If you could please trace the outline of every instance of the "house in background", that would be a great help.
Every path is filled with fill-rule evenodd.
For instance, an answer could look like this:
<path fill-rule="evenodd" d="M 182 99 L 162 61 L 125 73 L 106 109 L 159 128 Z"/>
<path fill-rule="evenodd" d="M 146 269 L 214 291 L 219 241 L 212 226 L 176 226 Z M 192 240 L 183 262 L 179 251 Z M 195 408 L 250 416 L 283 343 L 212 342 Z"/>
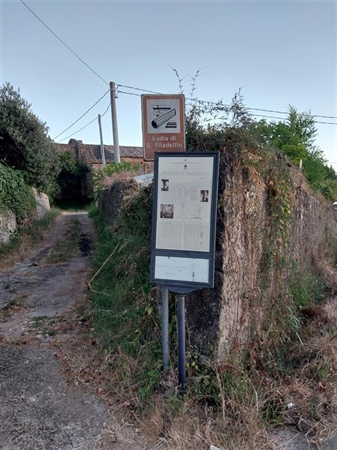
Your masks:
<path fill-rule="evenodd" d="M 54 144 L 57 152 L 62 153 L 68 151 L 73 155 L 76 160 L 84 163 L 91 168 L 92 172 L 83 174 L 81 181 L 81 186 L 82 196 L 87 198 L 91 196 L 93 192 L 92 179 L 92 173 L 102 168 L 102 162 L 100 145 L 90 144 L 84 144 L 81 140 L 71 139 L 67 144 Z M 128 162 L 139 165 L 139 169 L 135 174 L 139 175 L 146 174 L 153 172 L 154 163 L 145 161 L 143 157 L 143 147 L 120 146 L 120 162 Z M 104 147 L 105 157 L 106 164 L 114 162 L 114 147 L 106 144 Z"/>
<path fill-rule="evenodd" d="M 58 152 L 70 151 L 77 160 L 85 163 L 94 170 L 102 167 L 102 162 L 100 145 L 90 144 L 85 144 L 80 140 L 70 139 L 68 144 L 54 144 L 56 147 Z M 153 171 L 153 162 L 145 162 L 143 156 L 143 147 L 124 146 L 120 146 L 120 158 L 121 162 L 125 161 L 137 164 L 140 166 L 140 173 L 148 173 Z M 110 145 L 105 145 L 104 148 L 106 163 L 114 162 L 114 148 Z"/>

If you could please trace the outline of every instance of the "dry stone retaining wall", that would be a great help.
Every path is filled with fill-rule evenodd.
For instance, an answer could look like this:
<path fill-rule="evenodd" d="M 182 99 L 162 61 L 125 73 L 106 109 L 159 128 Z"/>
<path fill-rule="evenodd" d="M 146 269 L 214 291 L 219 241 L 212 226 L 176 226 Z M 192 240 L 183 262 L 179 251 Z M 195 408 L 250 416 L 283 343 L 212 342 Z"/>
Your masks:
<path fill-rule="evenodd" d="M 187 312 L 186 317 L 190 342 L 202 353 L 217 355 L 220 359 L 224 358 L 229 349 L 246 344 L 252 337 L 252 333 L 261 326 L 265 313 L 271 310 L 276 296 L 289 276 L 289 267 L 296 264 L 300 267 L 309 267 L 321 272 L 331 284 L 335 283 L 337 292 L 336 274 L 327 268 L 325 261 L 329 255 L 329 245 L 333 236 L 337 239 L 337 223 L 332 206 L 322 197 L 313 193 L 299 170 L 289 167 L 285 170 L 289 177 L 288 198 L 289 217 L 285 226 L 288 231 L 288 239 L 284 231 L 280 238 L 273 228 L 281 227 L 279 220 L 283 220 L 282 216 L 275 218 L 270 206 L 276 193 L 269 171 L 258 169 L 264 162 L 251 153 L 242 158 L 233 152 L 221 152 L 220 169 L 214 289 L 204 289 L 187 296 L 186 306 Z M 133 185 L 132 181 L 119 181 L 108 189 L 104 190 L 98 203 L 108 220 L 113 221 Z M 275 260 L 286 262 L 283 268 L 282 264 L 275 265 Z M 273 174 L 279 176 L 277 170 Z"/>
<path fill-rule="evenodd" d="M 0 213 L 0 245 L 4 245 L 8 244 L 13 234 L 17 228 L 17 221 L 15 215 L 12 211 L 8 210 L 2 210 Z M 46 213 L 50 210 L 50 206 L 49 199 L 47 195 L 43 193 L 38 193 L 33 187 L 32 189 L 36 202 L 36 209 L 33 214 L 33 218 L 40 220 L 44 217 Z"/>
<path fill-rule="evenodd" d="M 1 211 L 0 212 L 0 245 L 3 244 L 8 244 L 12 235 L 15 231 L 17 226 L 15 214 L 12 211 L 8 210 L 3 210 Z"/>
<path fill-rule="evenodd" d="M 215 281 L 215 289 L 204 289 L 189 296 L 187 300 L 187 318 L 191 341 L 203 353 L 215 353 L 221 360 L 225 357 L 228 350 L 234 347 L 239 348 L 248 341 L 263 322 L 264 317 L 274 306 L 275 296 L 280 294 L 280 286 L 286 286 L 291 267 L 310 268 L 320 273 L 337 293 L 337 279 L 336 272 L 328 268 L 329 251 L 333 237 L 337 239 L 337 224 L 332 205 L 319 195 L 312 192 L 301 173 L 297 169 L 289 168 L 290 174 L 289 198 L 291 203 L 289 225 L 289 242 L 287 248 L 273 258 L 283 258 L 285 263 L 276 267 L 264 259 L 268 253 L 268 246 L 273 247 L 278 239 L 271 234 L 271 221 L 280 219 L 273 219 L 269 210 L 270 196 L 270 187 L 268 183 L 268 176 L 262 176 L 253 164 L 248 164 L 230 154 L 221 154 L 221 162 L 219 192 L 219 209 L 217 227 L 217 239 Z M 267 286 L 265 288 L 261 280 L 264 275 Z M 263 267 L 269 263 L 271 267 Z"/>

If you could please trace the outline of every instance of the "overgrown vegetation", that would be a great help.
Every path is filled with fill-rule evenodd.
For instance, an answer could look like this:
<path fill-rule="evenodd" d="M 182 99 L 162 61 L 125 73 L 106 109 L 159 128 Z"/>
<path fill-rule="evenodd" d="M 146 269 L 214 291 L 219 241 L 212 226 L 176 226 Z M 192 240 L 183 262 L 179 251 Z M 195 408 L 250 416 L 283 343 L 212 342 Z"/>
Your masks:
<path fill-rule="evenodd" d="M 304 430 L 324 436 L 334 428 L 330 418 L 335 414 L 333 397 L 335 378 L 333 339 L 336 335 L 336 322 L 328 320 L 319 306 L 326 296 L 326 287 L 319 277 L 298 267 L 292 268 L 288 291 L 279 291 L 266 321 L 260 329 L 256 329 L 250 343 L 244 347 L 233 348 L 222 362 L 205 358 L 194 348 L 188 345 L 187 366 L 188 390 L 186 397 L 177 397 L 176 348 L 176 317 L 173 297 L 170 302 L 171 368 L 166 374 L 161 371 L 161 358 L 158 292 L 149 285 L 149 258 L 151 191 L 146 190 L 130 195 L 115 224 L 105 224 L 96 207 L 91 213 L 95 220 L 98 234 L 96 245 L 96 270 L 90 282 L 95 336 L 102 346 L 113 382 L 110 387 L 128 406 L 128 411 L 142 421 L 143 431 L 151 437 L 165 439 L 171 448 L 202 448 L 206 442 L 228 449 L 237 448 L 238 438 L 242 449 L 260 448 L 266 441 L 265 432 L 268 426 L 288 423 L 299 427 L 300 420 Z"/>
<path fill-rule="evenodd" d="M 59 170 L 59 161 L 58 156 L 54 150 L 52 142 L 48 135 L 48 127 L 31 111 L 31 106 L 25 99 L 21 97 L 20 91 L 16 91 L 10 83 L 5 83 L 0 90 L 0 162 L 7 166 L 20 171 L 27 185 L 35 187 L 38 191 L 42 191 L 48 194 L 53 193 L 56 187 L 55 181 Z"/>
<path fill-rule="evenodd" d="M 32 191 L 32 187 L 36 188 L 39 193 L 43 191 L 49 195 L 55 193 L 57 189 L 56 178 L 59 172 L 59 158 L 53 147 L 52 141 L 48 136 L 48 127 L 32 111 L 31 106 L 10 83 L 5 83 L 0 89 L 0 212 L 10 211 L 15 214 L 19 227 L 12 237 L 12 241 L 5 248 L 1 247 L 1 252 L 8 252 L 23 245 L 24 240 L 36 242 L 36 237 L 40 232 L 44 225 L 54 214 L 48 214 L 45 220 L 32 224 L 36 217 L 36 202 Z"/>
<path fill-rule="evenodd" d="M 95 266 L 97 271 L 90 282 L 92 290 L 91 298 L 93 305 L 94 326 L 96 334 L 107 352 L 112 352 L 119 355 L 119 364 L 121 371 L 121 376 L 127 376 L 122 372 L 128 370 L 124 365 L 128 365 L 132 360 L 144 369 L 140 371 L 136 369 L 131 377 L 122 381 L 131 387 L 134 382 L 137 386 L 137 391 L 145 396 L 150 393 L 153 387 L 157 384 L 161 366 L 160 345 L 159 339 L 160 335 L 156 317 L 155 305 L 149 294 L 152 287 L 149 282 L 150 236 L 151 193 L 147 190 L 130 194 L 114 225 L 107 225 L 99 214 L 91 212 L 97 227 L 96 261 Z"/>
<path fill-rule="evenodd" d="M 31 190 L 27 185 L 24 180 L 22 173 L 18 171 L 5 166 L 0 163 L 0 210 L 11 210 L 15 215 L 18 220 L 22 220 L 32 215 L 36 206 L 36 202 L 33 194 Z"/>
<path fill-rule="evenodd" d="M 118 164 L 112 163 L 107 163 L 106 166 L 101 169 L 94 172 L 92 181 L 94 193 L 94 199 L 97 199 L 100 193 L 105 186 L 113 180 L 127 176 L 131 174 L 136 174 L 139 170 L 141 166 L 137 163 L 132 163 L 127 161 L 123 161 Z"/>
<path fill-rule="evenodd" d="M 191 151 L 198 149 L 199 151 L 218 150 L 236 145 L 238 150 L 242 148 L 252 148 L 269 151 L 277 150 L 283 153 L 297 168 L 302 160 L 303 172 L 311 187 L 329 200 L 336 201 L 337 197 L 337 173 L 333 168 L 328 166 L 322 150 L 315 144 L 315 139 L 318 134 L 314 118 L 310 113 L 297 111 L 295 107 L 290 105 L 288 116 L 284 121 L 277 121 L 255 120 L 244 105 L 244 100 L 240 90 L 234 95 L 231 104 L 227 105 L 221 100 L 215 103 L 211 103 L 200 101 L 195 97 L 196 83 L 200 74 L 198 70 L 192 80 L 189 96 L 191 100 L 186 115 L 186 141 L 187 149 Z M 175 70 L 181 92 L 183 89 L 183 81 Z"/>

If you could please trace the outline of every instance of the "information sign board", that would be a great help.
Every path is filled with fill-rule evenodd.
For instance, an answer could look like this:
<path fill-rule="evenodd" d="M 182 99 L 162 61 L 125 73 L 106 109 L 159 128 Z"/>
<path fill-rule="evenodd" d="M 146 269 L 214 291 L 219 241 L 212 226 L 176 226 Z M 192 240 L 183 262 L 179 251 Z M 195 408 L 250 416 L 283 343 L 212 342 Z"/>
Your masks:
<path fill-rule="evenodd" d="M 186 150 L 185 145 L 185 99 L 183 94 L 161 95 L 149 95 L 142 95 L 142 116 L 143 138 L 144 160 L 154 160 L 154 152 L 183 152 Z"/>
<path fill-rule="evenodd" d="M 180 154 L 172 153 L 155 153 L 154 190 L 153 220 L 152 227 L 151 276 L 151 282 L 165 285 L 189 287 L 214 287 L 214 260 L 218 178 L 219 156 L 218 152 L 197 152 Z"/>

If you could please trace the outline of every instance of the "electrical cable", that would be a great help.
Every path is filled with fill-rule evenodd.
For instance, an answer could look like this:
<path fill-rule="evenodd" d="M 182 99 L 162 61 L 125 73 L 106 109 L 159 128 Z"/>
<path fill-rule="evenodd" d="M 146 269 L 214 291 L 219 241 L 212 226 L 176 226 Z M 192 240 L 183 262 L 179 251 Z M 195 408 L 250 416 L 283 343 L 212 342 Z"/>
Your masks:
<path fill-rule="evenodd" d="M 287 120 L 287 117 L 268 116 L 265 114 L 260 114 L 248 113 L 252 116 L 257 117 L 264 117 L 268 119 Z M 325 122 L 317 120 L 314 120 L 314 123 L 319 123 L 327 125 L 337 125 L 337 122 Z M 210 102 L 202 102 L 205 103 L 211 103 L 216 105 L 216 103 Z M 220 105 L 225 107 L 224 108 L 223 110 L 225 111 L 226 105 Z M 313 117 L 325 117 L 323 116 L 310 116 Z M 186 103 L 191 106 L 193 104 L 191 103 Z M 248 109 L 253 109 L 253 108 L 245 108 Z M 267 110 L 262 110 L 265 111 L 269 111 Z M 257 111 L 261 111 L 260 109 Z M 255 111 L 256 109 L 254 108 Z M 324 116 L 327 117 L 329 116 Z"/>
<path fill-rule="evenodd" d="M 63 131 L 53 138 L 53 140 L 57 140 L 56 139 L 67 131 L 74 125 L 78 122 L 91 110 L 110 92 L 110 88 L 108 91 L 103 94 L 103 96 L 98 99 L 91 107 L 74 122 Z"/>
<path fill-rule="evenodd" d="M 139 94 L 128 92 L 118 90 L 117 93 L 120 93 L 130 95 L 136 96 L 140 97 L 141 95 Z"/>
<path fill-rule="evenodd" d="M 256 116 L 268 118 L 282 120 L 287 120 L 287 118 L 278 117 L 272 116 L 263 115 L 259 114 L 250 114 L 255 117 Z M 315 121 L 314 119 L 314 123 L 325 124 L 337 125 L 337 122 L 331 122 Z M 314 117 L 316 116 L 311 116 Z"/>
<path fill-rule="evenodd" d="M 222 104 L 219 105 L 219 102 L 215 102 L 197 99 L 198 98 L 187 98 L 184 100 L 189 101 L 187 100 L 197 102 L 204 104 L 213 105 L 223 106 L 226 107 L 230 107 L 230 105 Z M 267 109 L 266 109 L 247 107 L 246 108 L 247 110 L 251 110 L 258 111 L 275 113 L 280 114 L 284 114 L 288 115 L 290 113 L 286 111 L 271 110 Z M 151 93 L 155 94 L 164 95 L 164 94 L 157 92 L 144 89 L 136 87 L 119 84 L 118 86 L 134 90 Z M 336 119 L 337 119 L 337 116 L 317 115 L 309 115 L 312 117 Z M 131 95 L 135 95 L 137 94 L 127 93 Z"/>
<path fill-rule="evenodd" d="M 93 69 L 74 51 L 43 21 L 23 0 L 19 1 L 42 23 L 62 44 L 78 59 L 93 73 L 102 81 L 106 84 L 110 84 L 105 80 Z M 156 94 L 163 95 L 163 94 L 158 92 L 144 89 L 136 87 L 119 84 L 117 86 L 123 87 L 129 89 Z M 282 114 L 288 114 L 288 112 L 284 111 L 271 110 L 258 108 L 246 107 L 247 110 L 259 111 L 266 112 Z M 193 99 L 185 99 L 190 100 L 205 104 L 214 105 L 219 105 L 215 102 L 206 101 L 192 98 Z M 318 115 L 310 115 L 313 117 L 335 119 L 337 118 L 336 116 Z M 329 122 L 315 122 L 317 123 L 332 124 L 336 124 Z M 138 95 L 121 91 L 119 92 L 124 93 L 130 95 Z M 230 106 L 228 105 L 222 105 L 225 106 Z M 63 134 L 62 132 L 59 136 Z M 71 125 L 68 129 L 72 126 Z"/>
<path fill-rule="evenodd" d="M 43 20 L 39 18 L 37 14 L 22 0 L 19 1 L 38 19 L 55 37 L 78 59 L 92 72 L 100 79 L 106 84 L 110 84 L 105 80 L 93 69 L 74 51 L 50 28 Z"/>
<path fill-rule="evenodd" d="M 96 120 L 97 120 L 97 117 L 96 117 L 80 129 L 70 135 L 58 142 L 57 143 L 59 144 L 76 134 L 78 133 L 90 125 Z M 103 114 L 101 114 L 101 118 L 105 115 L 110 107 L 111 103 L 111 101 Z"/>
<path fill-rule="evenodd" d="M 96 117 L 80 129 L 74 132 L 70 135 L 61 140 L 62 141 L 56 142 L 59 144 L 71 137 L 78 133 L 89 126 L 90 125 L 95 121 L 98 119 Z"/>
<path fill-rule="evenodd" d="M 156 94 L 161 95 L 165 95 L 162 93 L 153 91 L 139 88 L 137 87 L 133 87 L 120 84 L 118 84 L 118 86 L 134 90 L 136 90 L 144 92 Z"/>

